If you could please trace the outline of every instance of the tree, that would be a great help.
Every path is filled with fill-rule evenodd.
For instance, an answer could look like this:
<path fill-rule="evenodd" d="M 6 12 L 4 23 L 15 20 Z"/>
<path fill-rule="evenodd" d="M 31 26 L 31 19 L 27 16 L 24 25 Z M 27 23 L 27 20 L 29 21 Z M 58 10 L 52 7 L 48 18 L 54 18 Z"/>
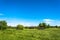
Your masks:
<path fill-rule="evenodd" d="M 47 27 L 48 28 L 51 26 L 48 24 Z"/>
<path fill-rule="evenodd" d="M 5 21 L 0 21 L 0 30 L 3 30 L 7 28 L 7 22 Z"/>
<path fill-rule="evenodd" d="M 56 28 L 58 28 L 57 24 L 55 27 Z"/>
<path fill-rule="evenodd" d="M 22 25 L 17 25 L 17 29 L 23 30 L 24 26 Z"/>
<path fill-rule="evenodd" d="M 40 29 L 46 28 L 47 27 L 46 23 L 40 23 L 38 27 Z"/>

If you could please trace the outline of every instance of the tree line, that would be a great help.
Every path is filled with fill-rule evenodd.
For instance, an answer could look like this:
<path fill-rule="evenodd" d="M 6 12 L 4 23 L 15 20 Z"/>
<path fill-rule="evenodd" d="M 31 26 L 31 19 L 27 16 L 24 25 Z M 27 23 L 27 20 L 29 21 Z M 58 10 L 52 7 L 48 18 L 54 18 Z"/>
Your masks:
<path fill-rule="evenodd" d="M 52 26 L 48 24 L 44 23 L 39 23 L 38 26 L 25 26 L 18 24 L 16 27 L 8 26 L 6 21 L 0 21 L 0 30 L 4 30 L 9 28 L 13 29 L 22 30 L 25 28 L 26 29 L 41 29 L 52 28 L 60 28 L 60 26 L 59 26 L 55 25 L 57 26 Z"/>

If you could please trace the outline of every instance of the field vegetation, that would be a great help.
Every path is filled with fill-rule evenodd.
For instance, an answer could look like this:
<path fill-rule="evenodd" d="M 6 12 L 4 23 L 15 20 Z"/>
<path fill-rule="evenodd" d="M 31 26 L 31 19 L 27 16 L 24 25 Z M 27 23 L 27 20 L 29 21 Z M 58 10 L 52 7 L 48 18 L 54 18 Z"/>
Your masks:
<path fill-rule="evenodd" d="M 0 21 L 0 40 L 60 40 L 60 26 L 55 25 L 57 26 L 50 26 L 50 25 L 45 23 L 41 23 L 37 26 L 32 26 L 34 27 L 30 26 L 31 27 L 27 26 L 25 28 L 25 26 L 18 24 L 16 27 L 8 26 L 6 21 Z"/>

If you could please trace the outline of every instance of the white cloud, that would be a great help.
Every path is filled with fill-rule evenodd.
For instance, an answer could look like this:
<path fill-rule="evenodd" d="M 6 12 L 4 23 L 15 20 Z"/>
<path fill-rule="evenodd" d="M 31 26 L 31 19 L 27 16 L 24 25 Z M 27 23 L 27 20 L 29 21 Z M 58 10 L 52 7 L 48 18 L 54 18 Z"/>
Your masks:
<path fill-rule="evenodd" d="M 60 20 L 47 19 L 39 20 L 27 20 L 21 19 L 9 18 L 0 18 L 0 20 L 6 20 L 9 26 L 12 25 L 10 26 L 15 26 L 19 24 L 21 24 L 25 26 L 37 26 L 40 22 L 44 22 L 48 24 L 53 25 L 53 26 L 56 25 L 60 26 Z"/>
<path fill-rule="evenodd" d="M 10 26 L 15 26 L 19 24 L 26 26 L 35 26 L 35 23 L 26 22 L 22 22 L 18 23 L 19 22 L 11 22 L 7 24 Z"/>
<path fill-rule="evenodd" d="M 11 26 L 9 25 L 14 26 L 15 26 L 19 24 L 26 26 L 37 26 L 38 24 L 38 22 L 34 21 L 28 21 L 30 20 L 26 21 L 28 20 L 16 19 L 11 19 L 7 20 L 8 25 Z"/>
<path fill-rule="evenodd" d="M 60 26 L 60 20 L 56 20 L 50 19 L 43 19 L 43 23 L 44 22 L 51 25 L 55 26 L 56 25 Z"/>
<path fill-rule="evenodd" d="M 15 26 L 19 24 L 26 26 L 37 26 L 38 25 L 38 21 L 32 20 L 26 20 L 22 19 L 10 18 L 0 18 L 0 20 L 6 20 L 8 25 L 11 26 Z"/>
<path fill-rule="evenodd" d="M 50 19 L 43 19 L 43 23 L 44 22 L 48 24 L 52 23 L 54 20 Z"/>

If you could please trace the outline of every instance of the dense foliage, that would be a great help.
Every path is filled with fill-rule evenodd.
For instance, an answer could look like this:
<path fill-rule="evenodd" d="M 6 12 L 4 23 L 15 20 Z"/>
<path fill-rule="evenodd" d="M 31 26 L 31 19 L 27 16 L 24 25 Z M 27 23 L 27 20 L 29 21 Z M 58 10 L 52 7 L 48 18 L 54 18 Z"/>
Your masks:
<path fill-rule="evenodd" d="M 7 28 L 7 22 L 5 21 L 0 21 L 0 30 L 3 30 Z"/>
<path fill-rule="evenodd" d="M 17 25 L 16 29 L 24 30 L 23 29 L 23 27 L 25 26 L 21 25 Z"/>

